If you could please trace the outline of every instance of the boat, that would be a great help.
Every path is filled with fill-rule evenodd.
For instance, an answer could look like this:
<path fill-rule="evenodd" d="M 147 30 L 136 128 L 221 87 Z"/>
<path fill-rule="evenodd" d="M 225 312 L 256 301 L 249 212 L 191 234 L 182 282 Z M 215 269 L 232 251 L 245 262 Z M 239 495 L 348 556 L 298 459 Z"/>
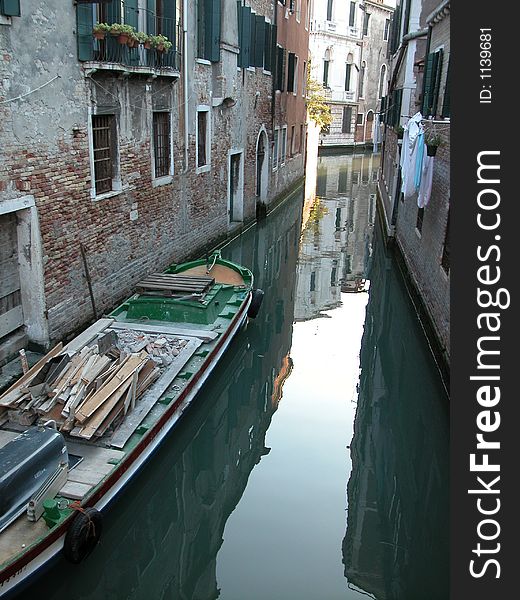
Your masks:
<path fill-rule="evenodd" d="M 60 343 L 30 369 L 0 397 L 0 596 L 15 594 L 61 553 L 72 563 L 79 563 L 93 551 L 102 534 L 103 512 L 151 457 L 193 402 L 197 394 L 241 327 L 258 313 L 264 293 L 253 288 L 253 275 L 249 269 L 224 259 L 216 252 L 207 258 L 172 266 L 139 282 L 133 295 L 105 317 L 101 318 L 65 345 Z"/>

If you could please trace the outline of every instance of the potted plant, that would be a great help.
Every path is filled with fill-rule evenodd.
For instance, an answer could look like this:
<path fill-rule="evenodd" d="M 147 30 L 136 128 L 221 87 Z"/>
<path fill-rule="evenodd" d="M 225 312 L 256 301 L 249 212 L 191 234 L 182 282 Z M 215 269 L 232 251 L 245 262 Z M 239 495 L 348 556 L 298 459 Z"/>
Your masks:
<path fill-rule="evenodd" d="M 169 41 L 167 37 L 160 35 L 151 36 L 151 46 L 155 49 L 160 52 L 167 52 L 171 48 L 173 44 Z"/>
<path fill-rule="evenodd" d="M 402 141 L 404 134 L 404 127 L 400 125 L 399 125 L 397 129 L 397 133 L 398 139 L 401 139 Z"/>
<path fill-rule="evenodd" d="M 442 145 L 442 138 L 437 134 L 430 132 L 425 136 L 425 141 L 427 149 L 427 155 L 431 157 L 435 156 L 437 151 L 438 147 Z"/>
<path fill-rule="evenodd" d="M 139 41 L 136 33 L 132 32 L 130 32 L 128 36 L 127 45 L 130 48 L 134 48 L 138 46 L 139 45 Z"/>
<path fill-rule="evenodd" d="M 110 34 L 116 36 L 117 36 L 118 42 L 123 45 L 127 44 L 130 37 L 136 33 L 134 27 L 124 24 L 119 23 L 115 23 L 110 26 Z"/>
<path fill-rule="evenodd" d="M 142 44 L 145 49 L 147 49 L 151 48 L 151 36 L 146 33 L 142 32 L 137 32 L 136 35 L 138 42 L 138 43 Z"/>
<path fill-rule="evenodd" d="M 104 39 L 106 35 L 110 30 L 110 26 L 106 23 L 96 23 L 93 29 L 93 35 L 95 39 L 102 40 Z"/>

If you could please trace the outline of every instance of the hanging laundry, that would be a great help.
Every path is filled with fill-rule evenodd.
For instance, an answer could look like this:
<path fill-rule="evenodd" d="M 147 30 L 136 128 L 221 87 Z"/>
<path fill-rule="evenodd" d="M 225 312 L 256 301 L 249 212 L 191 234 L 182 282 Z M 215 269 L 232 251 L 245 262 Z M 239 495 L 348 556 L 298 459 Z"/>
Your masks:
<path fill-rule="evenodd" d="M 417 137 L 423 129 L 421 122 L 422 120 L 422 115 L 419 111 L 409 120 L 404 129 L 403 141 L 401 151 L 400 163 L 402 180 L 402 185 L 401 190 L 407 198 L 414 193 L 413 179 L 414 179 L 413 171 L 411 177 L 411 187 L 410 184 L 410 173 L 412 169 L 412 165 L 415 165 L 415 157 L 414 152 L 417 147 L 416 145 Z"/>
<path fill-rule="evenodd" d="M 425 153 L 425 148 L 424 133 L 422 130 L 418 135 L 416 143 L 417 147 L 417 152 L 415 165 L 414 176 L 414 187 L 415 191 L 418 191 L 420 187 L 423 169 L 423 161 Z"/>
<path fill-rule="evenodd" d="M 423 166 L 421 180 L 417 202 L 419 208 L 424 208 L 428 204 L 431 195 L 433 175 L 434 157 L 424 155 Z"/>

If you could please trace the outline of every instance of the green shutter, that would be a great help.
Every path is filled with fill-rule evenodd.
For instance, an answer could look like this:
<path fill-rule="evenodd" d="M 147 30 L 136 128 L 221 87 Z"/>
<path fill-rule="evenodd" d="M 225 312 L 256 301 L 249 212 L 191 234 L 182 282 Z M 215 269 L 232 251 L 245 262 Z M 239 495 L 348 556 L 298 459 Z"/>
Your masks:
<path fill-rule="evenodd" d="M 221 18 L 221 0 L 205 0 L 205 54 L 204 58 L 213 62 L 219 62 L 220 58 L 220 40 Z"/>
<path fill-rule="evenodd" d="M 448 65 L 447 75 L 445 84 L 443 104 L 441 116 L 444 117 L 450 117 L 450 86 L 451 88 L 450 81 L 450 61 Z"/>
<path fill-rule="evenodd" d="M 435 78 L 437 70 L 438 57 L 438 53 L 430 53 L 427 58 L 425 68 L 423 84 L 423 90 L 422 114 L 426 117 L 432 115 L 434 99 L 433 97 L 435 85 Z"/>
<path fill-rule="evenodd" d="M 241 63 L 239 66 L 246 68 L 251 64 L 251 9 L 247 6 L 242 6 L 242 39 L 240 43 L 240 51 Z"/>
<path fill-rule="evenodd" d="M 255 15 L 255 35 L 254 58 L 252 66 L 259 67 L 263 67 L 264 65 L 265 34 L 266 25 L 265 20 L 263 16 Z"/>
<path fill-rule="evenodd" d="M 264 39 L 264 67 L 266 71 L 272 71 L 272 24 L 265 22 Z"/>
<path fill-rule="evenodd" d="M 443 57 L 443 50 L 441 49 L 436 52 L 437 60 L 436 64 L 434 82 L 433 87 L 433 91 L 432 116 L 436 117 L 437 113 L 438 102 L 440 89 L 440 85 L 442 73 Z"/>
<path fill-rule="evenodd" d="M 93 39 L 92 32 L 94 24 L 93 13 L 93 8 L 92 4 L 85 4 L 87 5 L 78 4 L 76 8 L 77 22 L 77 36 L 78 58 L 79 61 L 88 61 L 93 59 Z"/>
<path fill-rule="evenodd" d="M 250 18 L 250 51 L 249 66 L 254 66 L 255 60 L 256 36 L 256 15 L 251 13 Z"/>
<path fill-rule="evenodd" d="M 295 60 L 295 54 L 288 52 L 288 65 L 287 72 L 288 70 L 287 85 L 287 92 L 294 92 L 294 82 Z"/>
<path fill-rule="evenodd" d="M 20 0 L 0 0 L 0 13 L 6 16 L 21 16 L 20 4 Z"/>
<path fill-rule="evenodd" d="M 171 49 L 172 52 L 176 50 L 177 46 L 177 34 L 176 21 L 177 17 L 176 12 L 176 4 L 175 0 L 165 0 L 163 3 L 163 25 L 162 30 L 164 35 L 171 41 L 173 45 Z"/>
<path fill-rule="evenodd" d="M 147 0 L 146 7 L 146 20 L 147 30 L 146 32 L 150 35 L 155 35 L 157 30 L 156 28 L 155 13 L 155 0 Z"/>
<path fill-rule="evenodd" d="M 401 89 L 396 90 L 395 114 L 394 119 L 395 119 L 394 124 L 394 126 L 399 127 L 401 118 L 402 98 L 403 90 Z"/>
<path fill-rule="evenodd" d="M 138 30 L 138 0 L 125 0 L 124 7 L 124 16 L 125 24 L 132 26 Z"/>

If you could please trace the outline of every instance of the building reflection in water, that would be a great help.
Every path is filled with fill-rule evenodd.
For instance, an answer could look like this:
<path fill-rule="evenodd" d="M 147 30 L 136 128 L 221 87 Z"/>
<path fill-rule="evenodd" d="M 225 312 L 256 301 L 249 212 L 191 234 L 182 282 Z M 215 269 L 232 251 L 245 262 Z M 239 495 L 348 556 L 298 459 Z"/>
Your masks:
<path fill-rule="evenodd" d="M 405 290 L 394 260 L 386 252 L 378 225 L 370 274 L 370 292 L 360 357 L 361 366 L 358 401 L 351 447 L 352 469 L 348 485 L 348 515 L 346 535 L 343 542 L 343 559 L 346 576 L 350 583 L 382 600 L 443 600 L 448 597 L 449 527 L 448 496 L 448 423 L 446 395 Z"/>
<path fill-rule="evenodd" d="M 331 309 L 340 305 L 342 292 L 356 292 L 364 290 L 371 253 L 371 243 L 376 213 L 376 185 L 380 156 L 371 154 L 320 157 L 318 161 L 317 197 L 311 208 L 304 226 L 298 263 L 297 300 L 295 311 L 295 321 L 303 321 L 321 316 L 323 311 Z"/>
<path fill-rule="evenodd" d="M 291 345 L 295 294 L 296 264 L 301 228 L 302 195 L 278 208 L 268 222 L 253 229 L 223 251 L 223 256 L 254 266 L 255 286 L 269 290 L 256 320 L 241 331 L 193 406 L 147 467 L 126 489 L 124 496 L 105 517 L 101 543 L 84 563 L 73 567 L 62 558 L 38 584 L 38 596 L 53 599 L 70 598 L 71 590 L 81 590 L 81 599 L 183 599 L 212 600 L 219 596 L 216 578 L 216 559 L 227 519 L 241 498 L 253 468 L 270 449 L 265 447 L 266 433 L 282 395 L 282 386 L 293 368 L 289 353 Z M 28 599 L 37 595 L 33 587 L 25 591 Z"/>

